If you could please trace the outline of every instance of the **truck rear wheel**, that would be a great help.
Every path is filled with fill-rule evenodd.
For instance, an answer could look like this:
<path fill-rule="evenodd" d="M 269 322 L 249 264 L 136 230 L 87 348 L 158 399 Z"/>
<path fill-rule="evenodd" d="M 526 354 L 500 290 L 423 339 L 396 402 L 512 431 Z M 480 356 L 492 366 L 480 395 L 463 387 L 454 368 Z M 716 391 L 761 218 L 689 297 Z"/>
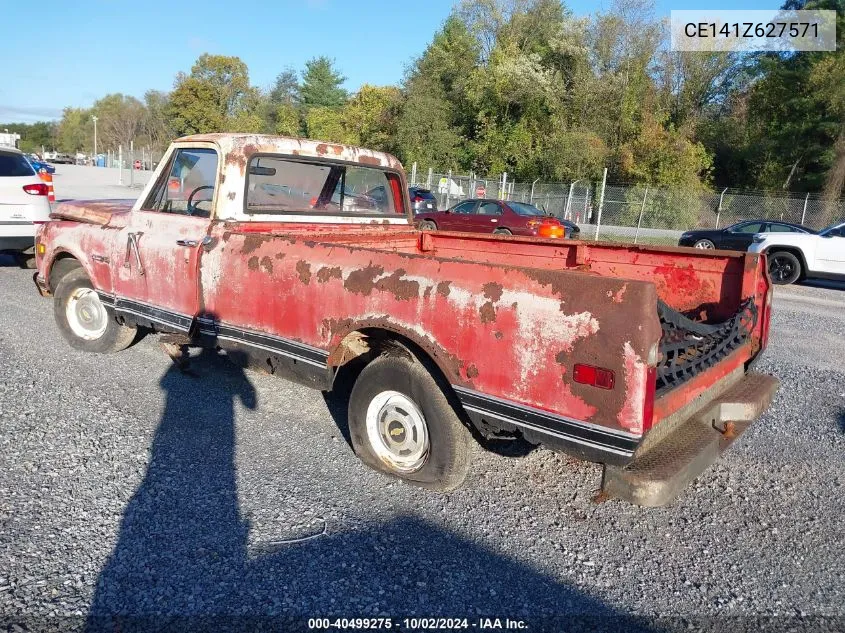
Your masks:
<path fill-rule="evenodd" d="M 84 351 L 102 353 L 108 353 L 120 351 L 128 347 L 135 338 L 136 328 L 118 323 L 113 314 L 100 300 L 83 268 L 77 268 L 65 274 L 58 283 L 54 295 L 54 315 L 61 334 L 72 347 Z"/>
<path fill-rule="evenodd" d="M 367 365 L 356 380 L 349 401 L 349 429 L 353 448 L 363 462 L 374 469 L 428 489 L 443 491 L 453 490 L 462 484 L 468 472 L 473 438 L 458 416 L 440 385 L 420 362 L 403 356 L 380 356 Z"/>

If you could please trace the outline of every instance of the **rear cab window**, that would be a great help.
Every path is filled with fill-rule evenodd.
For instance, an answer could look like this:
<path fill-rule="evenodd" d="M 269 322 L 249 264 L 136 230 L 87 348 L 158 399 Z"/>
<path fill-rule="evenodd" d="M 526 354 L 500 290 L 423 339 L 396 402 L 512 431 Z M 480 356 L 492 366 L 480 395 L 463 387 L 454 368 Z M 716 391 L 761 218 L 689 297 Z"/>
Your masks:
<path fill-rule="evenodd" d="M 338 162 L 324 162 L 317 160 L 270 154 L 252 155 L 247 172 L 245 203 L 246 215 L 318 214 L 352 216 L 392 216 L 405 214 L 401 181 L 398 174 L 378 168 Z"/>
<path fill-rule="evenodd" d="M 32 166 L 23 155 L 16 152 L 9 152 L 0 150 L 0 177 L 20 177 L 35 176 L 36 172 Z"/>

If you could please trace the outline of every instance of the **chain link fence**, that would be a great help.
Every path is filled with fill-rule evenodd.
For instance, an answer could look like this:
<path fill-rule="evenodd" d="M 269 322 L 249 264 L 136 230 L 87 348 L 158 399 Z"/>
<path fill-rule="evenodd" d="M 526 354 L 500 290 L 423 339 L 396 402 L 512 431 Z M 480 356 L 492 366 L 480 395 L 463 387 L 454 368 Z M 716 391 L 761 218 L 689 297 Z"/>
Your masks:
<path fill-rule="evenodd" d="M 440 210 L 449 208 L 468 198 L 490 198 L 531 203 L 553 216 L 572 221 L 580 226 L 582 239 L 633 241 L 637 243 L 676 244 L 681 234 L 687 230 L 723 228 L 744 220 L 755 219 L 779 220 L 802 225 L 818 230 L 845 218 L 845 199 L 829 201 L 814 193 L 776 193 L 725 188 L 721 190 L 667 188 L 577 180 L 569 183 L 515 182 L 509 180 L 507 174 L 496 177 L 436 172 L 432 169 L 419 170 L 414 163 L 409 174 L 409 183 L 429 190 L 436 196 Z"/>

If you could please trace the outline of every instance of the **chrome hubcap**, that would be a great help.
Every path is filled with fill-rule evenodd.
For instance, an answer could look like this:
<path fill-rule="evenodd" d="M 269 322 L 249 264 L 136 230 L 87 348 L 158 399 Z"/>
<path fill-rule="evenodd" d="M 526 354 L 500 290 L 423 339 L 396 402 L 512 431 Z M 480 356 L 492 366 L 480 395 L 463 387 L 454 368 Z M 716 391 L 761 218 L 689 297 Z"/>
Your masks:
<path fill-rule="evenodd" d="M 377 457 L 399 472 L 410 473 L 419 470 L 426 462 L 429 451 L 429 441 L 427 425 L 420 409 L 412 400 L 403 394 L 395 391 L 384 391 L 375 396 L 369 404 L 366 414 L 366 423 L 368 439 Z"/>
<path fill-rule="evenodd" d="M 700 241 L 695 244 L 695 248 L 702 249 L 713 249 L 714 247 L 710 242 Z"/>
<path fill-rule="evenodd" d="M 75 335 L 85 340 L 96 340 L 104 334 L 108 324 L 106 311 L 96 292 L 89 288 L 76 288 L 68 299 L 66 310 L 66 315 L 69 326 Z"/>

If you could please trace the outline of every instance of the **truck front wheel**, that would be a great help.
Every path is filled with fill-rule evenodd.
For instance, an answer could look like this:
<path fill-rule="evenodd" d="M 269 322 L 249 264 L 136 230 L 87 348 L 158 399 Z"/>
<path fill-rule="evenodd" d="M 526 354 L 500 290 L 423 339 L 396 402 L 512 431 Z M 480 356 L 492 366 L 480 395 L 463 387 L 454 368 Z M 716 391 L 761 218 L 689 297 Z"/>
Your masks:
<path fill-rule="evenodd" d="M 135 338 L 136 328 L 124 325 L 118 322 L 111 311 L 102 304 L 83 268 L 76 268 L 64 275 L 57 285 L 54 295 L 54 315 L 61 334 L 72 347 L 84 351 L 102 353 L 116 352 L 127 348 Z"/>
<path fill-rule="evenodd" d="M 380 356 L 367 365 L 356 380 L 349 400 L 349 427 L 353 448 L 363 462 L 374 469 L 428 489 L 443 491 L 453 490 L 462 484 L 468 472 L 473 439 L 468 429 L 461 421 L 440 385 L 420 362 L 404 356 Z"/>

